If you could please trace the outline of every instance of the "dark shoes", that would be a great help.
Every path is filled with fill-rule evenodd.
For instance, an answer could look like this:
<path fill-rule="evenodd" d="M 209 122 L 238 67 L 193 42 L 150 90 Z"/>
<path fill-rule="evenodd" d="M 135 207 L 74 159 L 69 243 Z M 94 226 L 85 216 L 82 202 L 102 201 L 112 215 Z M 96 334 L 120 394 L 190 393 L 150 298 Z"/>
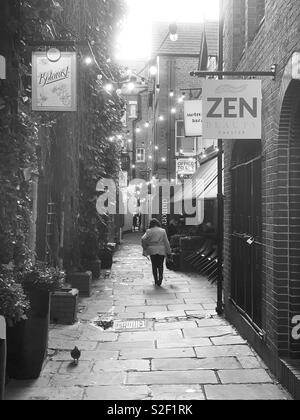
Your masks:
<path fill-rule="evenodd" d="M 159 280 L 155 280 L 155 285 L 160 286 L 161 286 L 162 282 L 163 279 L 161 277 Z"/>

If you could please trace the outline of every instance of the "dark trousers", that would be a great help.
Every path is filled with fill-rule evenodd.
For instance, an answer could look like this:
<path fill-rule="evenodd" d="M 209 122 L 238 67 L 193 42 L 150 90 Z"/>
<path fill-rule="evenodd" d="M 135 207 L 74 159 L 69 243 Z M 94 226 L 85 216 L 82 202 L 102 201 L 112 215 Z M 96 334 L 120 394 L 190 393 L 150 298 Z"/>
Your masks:
<path fill-rule="evenodd" d="M 152 270 L 155 283 L 161 282 L 163 278 L 163 267 L 165 256 L 156 254 L 157 255 L 152 255 L 150 256 L 152 264 Z"/>

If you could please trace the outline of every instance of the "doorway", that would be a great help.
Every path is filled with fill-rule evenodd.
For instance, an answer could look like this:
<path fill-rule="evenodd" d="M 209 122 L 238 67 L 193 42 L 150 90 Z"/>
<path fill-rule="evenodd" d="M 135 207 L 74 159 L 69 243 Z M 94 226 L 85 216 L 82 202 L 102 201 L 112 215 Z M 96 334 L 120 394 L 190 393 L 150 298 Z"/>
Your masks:
<path fill-rule="evenodd" d="M 232 278 L 231 299 L 241 312 L 253 323 L 261 330 L 262 324 L 262 247 L 261 241 L 262 229 L 261 200 L 261 178 L 262 174 L 261 165 L 261 140 L 246 140 L 237 143 L 233 151 L 231 172 L 232 174 L 232 221 L 231 244 L 231 270 Z"/>

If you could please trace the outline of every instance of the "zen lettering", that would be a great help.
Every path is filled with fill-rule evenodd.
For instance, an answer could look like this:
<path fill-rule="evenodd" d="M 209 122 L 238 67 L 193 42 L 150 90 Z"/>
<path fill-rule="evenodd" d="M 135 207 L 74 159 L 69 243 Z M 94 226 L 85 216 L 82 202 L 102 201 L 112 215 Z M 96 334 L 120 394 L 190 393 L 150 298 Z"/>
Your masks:
<path fill-rule="evenodd" d="M 251 105 L 243 98 L 239 98 L 233 97 L 223 98 L 219 97 L 217 98 L 207 98 L 207 102 L 212 104 L 207 114 L 207 118 L 245 118 L 245 112 L 248 112 L 253 118 L 257 118 L 258 114 L 258 99 L 254 97 Z"/>

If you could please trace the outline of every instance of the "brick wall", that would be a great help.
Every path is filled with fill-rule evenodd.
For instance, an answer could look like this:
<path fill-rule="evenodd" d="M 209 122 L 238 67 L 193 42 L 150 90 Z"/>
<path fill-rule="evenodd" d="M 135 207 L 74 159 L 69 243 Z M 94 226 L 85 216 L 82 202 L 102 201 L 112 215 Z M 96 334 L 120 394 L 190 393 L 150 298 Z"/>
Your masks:
<path fill-rule="evenodd" d="M 269 70 L 272 64 L 278 64 L 278 74 L 275 82 L 270 78 L 263 78 L 263 94 L 262 179 L 263 257 L 262 275 L 263 281 L 263 327 L 266 332 L 266 344 L 268 349 L 281 356 L 290 355 L 295 346 L 290 340 L 290 317 L 293 310 L 298 311 L 299 307 L 291 302 L 299 302 L 299 266 L 295 261 L 299 245 L 297 233 L 299 229 L 300 220 L 295 217 L 298 210 L 299 192 L 297 185 L 298 173 L 298 147 L 293 145 L 293 138 L 296 138 L 299 128 L 295 123 L 299 105 L 299 91 L 295 90 L 299 83 L 286 91 L 283 72 L 293 52 L 300 51 L 300 29 L 299 25 L 300 15 L 299 3 L 295 0 L 285 1 L 265 1 L 265 20 L 255 32 L 251 30 L 245 39 L 245 28 L 236 23 L 236 19 L 241 13 L 243 2 L 229 0 L 225 2 L 224 49 L 226 70 L 236 68 L 242 70 Z M 230 295 L 231 251 L 230 237 L 231 231 L 231 181 L 230 166 L 234 141 L 225 141 L 225 213 L 224 270 L 226 301 Z M 263 6 L 260 1 L 257 11 L 260 15 Z M 290 172 L 291 167 L 295 167 L 295 174 Z M 245 47 L 243 55 L 237 58 Z"/>

